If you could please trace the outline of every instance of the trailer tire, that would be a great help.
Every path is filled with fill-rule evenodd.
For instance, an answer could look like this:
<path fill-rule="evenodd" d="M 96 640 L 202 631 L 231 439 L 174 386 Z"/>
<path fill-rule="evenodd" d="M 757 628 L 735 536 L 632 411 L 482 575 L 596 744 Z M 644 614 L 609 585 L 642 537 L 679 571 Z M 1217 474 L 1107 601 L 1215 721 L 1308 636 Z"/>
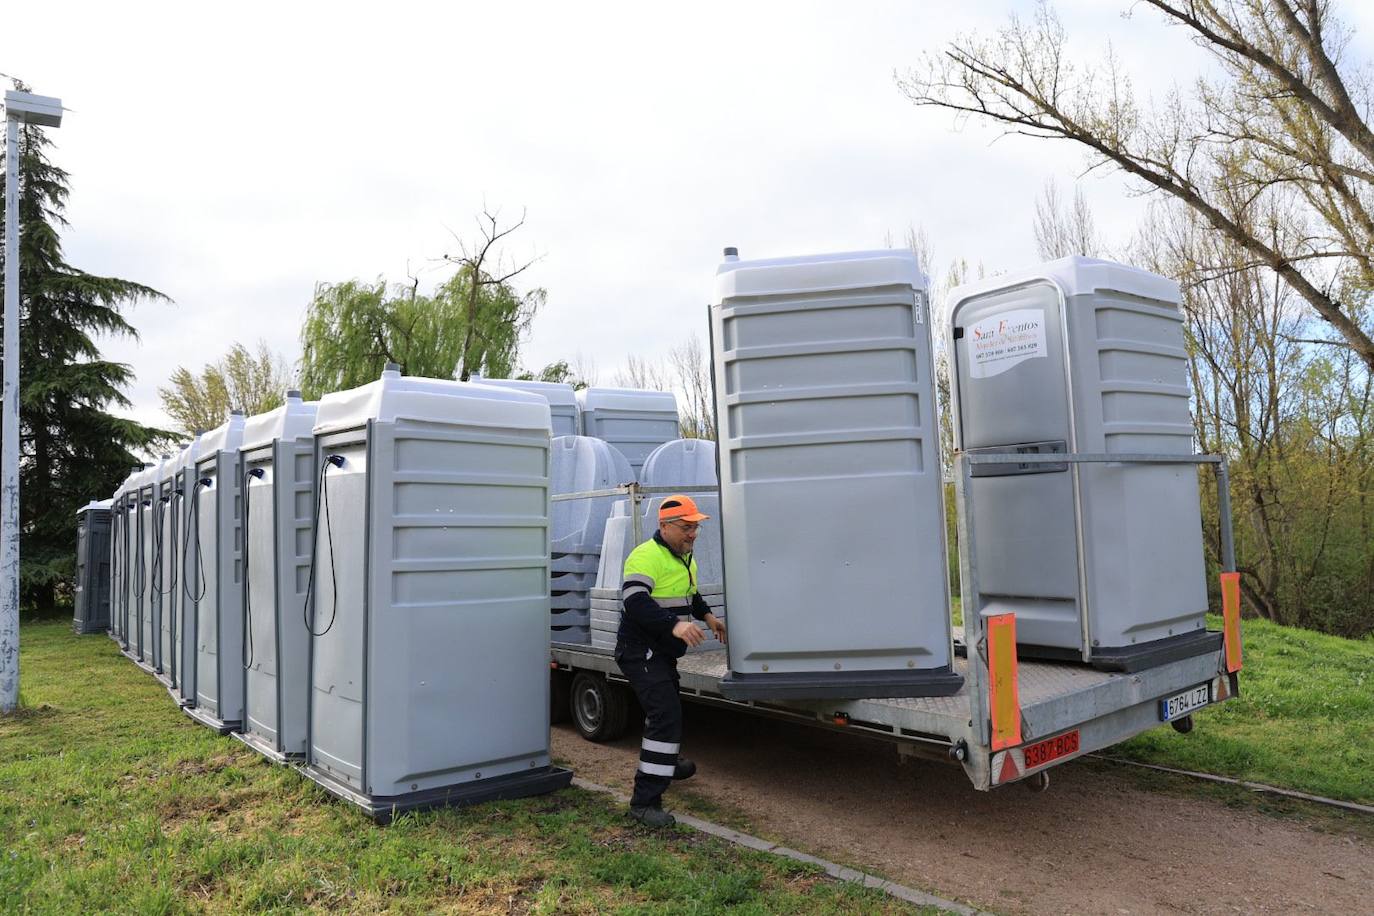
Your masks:
<path fill-rule="evenodd" d="M 1190 714 L 1178 719 L 1172 720 L 1170 724 L 1177 733 L 1184 734 L 1188 734 L 1194 729 L 1194 717 Z"/>
<path fill-rule="evenodd" d="M 553 669 L 551 673 L 550 688 L 550 724 L 555 725 L 568 721 L 571 715 L 570 704 L 570 685 L 571 677 L 569 673 Z"/>
<path fill-rule="evenodd" d="M 603 676 L 586 672 L 578 672 L 573 679 L 570 694 L 570 710 L 574 724 L 581 736 L 593 742 L 603 742 L 615 740 L 625 734 L 628 717 L 629 696 L 625 688 L 607 682 Z"/>

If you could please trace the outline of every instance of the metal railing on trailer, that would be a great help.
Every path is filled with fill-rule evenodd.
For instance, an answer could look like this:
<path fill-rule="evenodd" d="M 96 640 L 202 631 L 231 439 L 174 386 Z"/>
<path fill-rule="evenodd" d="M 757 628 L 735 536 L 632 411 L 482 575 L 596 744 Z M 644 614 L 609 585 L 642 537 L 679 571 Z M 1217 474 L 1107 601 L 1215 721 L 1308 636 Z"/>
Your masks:
<path fill-rule="evenodd" d="M 1107 672 L 1068 662 L 1019 661 L 1021 740 L 1012 748 L 993 747 L 987 635 L 981 621 L 972 486 L 974 466 L 990 464 L 1068 464 L 1075 474 L 1082 464 L 1162 464 L 1210 466 L 1217 478 L 1220 556 L 1222 572 L 1234 572 L 1227 460 L 1214 455 L 972 454 L 960 452 L 954 458 L 964 645 L 973 648 L 955 666 L 965 678 L 965 687 L 951 697 L 833 701 L 740 701 L 727 699 L 718 688 L 729 667 L 726 649 L 690 655 L 679 661 L 682 695 L 694 701 L 817 726 L 860 733 L 895 742 L 901 755 L 949 757 L 960 763 L 978 790 L 1029 778 L 1034 789 L 1047 786 L 1049 768 L 1084 754 L 1103 749 L 1163 723 L 1158 703 L 1172 694 L 1206 687 L 1208 705 L 1229 699 L 1237 691 L 1236 673 L 1228 668 L 1225 650 L 1179 659 L 1131 673 Z M 584 675 L 580 682 L 588 691 L 618 689 L 625 681 L 609 652 L 584 645 L 552 644 L 552 666 L 566 675 Z M 643 540 L 640 505 L 647 496 L 679 492 L 718 492 L 718 487 L 643 487 L 633 485 L 553 496 L 553 501 L 619 496 L 629 499 L 635 543 Z M 604 712 L 614 696 L 593 696 L 580 708 L 575 694 L 570 703 L 579 732 L 590 733 L 580 713 Z M 1190 716 L 1172 722 L 1181 732 L 1192 726 Z"/>

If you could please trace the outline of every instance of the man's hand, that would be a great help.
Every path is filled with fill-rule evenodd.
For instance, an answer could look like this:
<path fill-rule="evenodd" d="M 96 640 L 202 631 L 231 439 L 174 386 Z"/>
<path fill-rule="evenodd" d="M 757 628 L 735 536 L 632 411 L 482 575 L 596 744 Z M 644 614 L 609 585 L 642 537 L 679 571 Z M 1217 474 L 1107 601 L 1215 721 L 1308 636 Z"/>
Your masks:
<path fill-rule="evenodd" d="M 690 647 L 698 646 L 704 642 L 705 635 L 694 621 L 681 621 L 673 627 L 672 634 Z"/>
<path fill-rule="evenodd" d="M 726 627 L 723 621 L 716 618 L 714 614 L 708 613 L 704 619 L 704 621 L 718 640 L 723 644 L 727 644 L 727 638 Z"/>

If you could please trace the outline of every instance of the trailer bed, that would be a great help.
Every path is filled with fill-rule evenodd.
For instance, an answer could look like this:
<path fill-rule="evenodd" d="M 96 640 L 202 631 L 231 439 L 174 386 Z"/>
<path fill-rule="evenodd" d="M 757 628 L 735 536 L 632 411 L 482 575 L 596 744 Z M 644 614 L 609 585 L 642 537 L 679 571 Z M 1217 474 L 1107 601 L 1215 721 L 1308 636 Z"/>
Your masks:
<path fill-rule="evenodd" d="M 1163 723 L 1159 701 L 1196 687 L 1210 685 L 1208 706 L 1235 696 L 1235 679 L 1226 676 L 1221 652 L 1212 652 L 1132 673 L 1103 672 L 1080 664 L 1023 660 L 1018 665 L 1022 742 L 1014 749 L 992 749 L 987 738 L 986 722 L 979 729 L 978 705 L 966 657 L 955 658 L 955 671 L 966 678 L 959 692 L 949 697 L 797 701 L 735 701 L 722 696 L 719 684 L 728 671 L 725 649 L 689 653 L 677 662 L 684 698 L 832 728 L 855 731 L 890 740 L 914 752 L 934 750 L 949 754 L 963 765 L 975 787 L 983 790 L 1038 774 L 1075 757 L 1105 748 Z M 613 683 L 625 683 L 610 652 L 583 645 L 552 644 L 551 658 L 560 671 L 597 671 Z M 1070 744 L 1061 743 L 1051 760 L 1026 767 L 1025 749 L 1064 734 L 1074 736 Z M 1002 754 L 1013 753 L 1011 768 Z"/>

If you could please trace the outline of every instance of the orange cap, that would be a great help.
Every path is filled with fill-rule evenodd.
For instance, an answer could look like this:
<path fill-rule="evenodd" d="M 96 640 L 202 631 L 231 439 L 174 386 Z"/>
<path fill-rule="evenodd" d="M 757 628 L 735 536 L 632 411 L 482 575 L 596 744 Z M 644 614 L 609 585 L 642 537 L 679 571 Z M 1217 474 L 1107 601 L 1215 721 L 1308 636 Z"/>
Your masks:
<path fill-rule="evenodd" d="M 661 504 L 658 514 L 659 523 L 670 520 L 679 520 L 691 522 L 700 522 L 711 517 L 700 512 L 694 500 L 688 496 L 679 494 L 670 496 Z"/>

